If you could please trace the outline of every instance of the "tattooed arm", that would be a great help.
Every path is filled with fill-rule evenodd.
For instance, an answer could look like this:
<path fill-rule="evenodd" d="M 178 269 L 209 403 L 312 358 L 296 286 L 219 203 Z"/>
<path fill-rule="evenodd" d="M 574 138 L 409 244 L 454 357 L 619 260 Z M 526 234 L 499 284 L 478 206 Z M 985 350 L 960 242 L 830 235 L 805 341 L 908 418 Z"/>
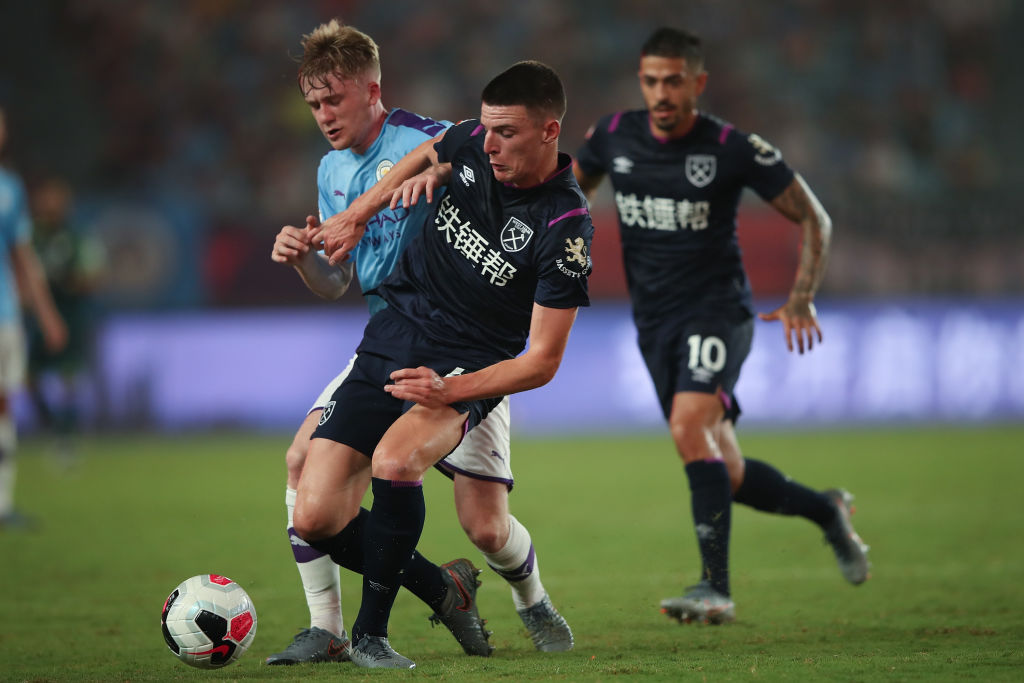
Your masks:
<path fill-rule="evenodd" d="M 787 348 L 792 352 L 794 345 L 794 335 L 799 353 L 812 349 L 815 335 L 820 343 L 822 336 L 813 301 L 814 296 L 823 277 L 827 260 L 832 228 L 831 219 L 801 176 L 797 174 L 789 186 L 770 203 L 782 214 L 802 228 L 802 245 L 800 259 L 794 284 L 786 303 L 774 311 L 759 316 L 762 320 L 771 321 L 778 320 L 782 322 Z"/>

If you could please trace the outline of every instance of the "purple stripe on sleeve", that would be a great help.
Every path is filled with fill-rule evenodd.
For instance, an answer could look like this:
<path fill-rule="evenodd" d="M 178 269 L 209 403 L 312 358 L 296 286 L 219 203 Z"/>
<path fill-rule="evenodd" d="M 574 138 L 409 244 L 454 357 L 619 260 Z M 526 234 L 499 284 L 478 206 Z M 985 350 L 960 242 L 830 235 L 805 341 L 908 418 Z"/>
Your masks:
<path fill-rule="evenodd" d="M 617 112 L 612 118 L 609 124 L 608 129 L 608 133 L 614 132 L 617 128 L 621 118 L 624 112 Z"/>
<path fill-rule="evenodd" d="M 570 211 L 556 218 L 549 222 L 548 227 L 550 228 L 555 224 L 560 221 L 574 216 L 581 215 L 585 215 L 589 213 L 588 209 L 586 207 L 582 207 Z"/>
<path fill-rule="evenodd" d="M 723 128 L 721 132 L 718 140 L 719 144 L 724 144 L 730 133 L 734 128 L 732 124 L 726 124 Z"/>
<path fill-rule="evenodd" d="M 395 109 L 388 120 L 388 124 L 398 127 L 406 127 L 418 130 L 432 137 L 437 135 L 445 129 L 444 125 L 432 120 L 407 111 L 402 109 Z"/>
<path fill-rule="evenodd" d="M 483 132 L 484 128 L 480 123 L 472 132 L 470 137 L 475 136 Z"/>

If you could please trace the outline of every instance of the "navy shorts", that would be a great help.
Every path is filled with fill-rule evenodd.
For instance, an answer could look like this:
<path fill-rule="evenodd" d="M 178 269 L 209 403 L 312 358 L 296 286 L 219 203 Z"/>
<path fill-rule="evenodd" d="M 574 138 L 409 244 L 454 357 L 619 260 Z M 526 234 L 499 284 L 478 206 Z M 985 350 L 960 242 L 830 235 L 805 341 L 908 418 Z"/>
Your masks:
<path fill-rule="evenodd" d="M 743 363 L 750 352 L 754 327 L 753 318 L 747 318 L 739 322 L 727 319 L 697 319 L 671 325 L 663 325 L 639 334 L 639 347 L 655 386 L 658 399 L 666 419 L 670 416 L 674 394 L 681 392 L 720 394 L 725 410 L 725 418 L 736 421 L 741 411 L 733 393 Z"/>
<path fill-rule="evenodd" d="M 422 366 L 429 367 L 442 376 L 476 371 L 501 359 L 486 360 L 478 355 L 441 345 L 426 338 L 397 315 L 386 309 L 373 316 L 368 324 L 354 364 L 348 375 L 326 403 L 312 438 L 323 438 L 347 445 L 370 458 L 387 428 L 415 404 L 394 397 L 383 389 L 384 385 L 392 383 L 389 375 L 395 370 Z M 478 424 L 503 398 L 498 397 L 450 404 L 457 412 L 467 415 L 466 431 Z"/>

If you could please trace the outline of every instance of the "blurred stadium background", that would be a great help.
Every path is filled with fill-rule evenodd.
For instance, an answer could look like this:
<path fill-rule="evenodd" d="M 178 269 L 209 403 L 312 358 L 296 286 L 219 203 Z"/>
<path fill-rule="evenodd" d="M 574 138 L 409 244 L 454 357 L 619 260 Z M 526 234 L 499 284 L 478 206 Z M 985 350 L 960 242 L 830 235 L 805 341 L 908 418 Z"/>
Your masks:
<path fill-rule="evenodd" d="M 334 15 L 372 34 L 382 47 L 384 103 L 454 120 L 475 115 L 485 81 L 516 59 L 540 58 L 562 73 L 570 98 L 561 147 L 573 153 L 591 122 L 606 112 L 642 106 L 635 77 L 638 47 L 655 26 L 668 23 L 696 30 L 708 44 L 710 78 L 704 108 L 772 141 L 808 180 L 835 220 L 832 259 L 818 303 L 826 338 L 823 346 L 801 359 L 786 355 L 779 328 L 761 326 L 738 390 L 748 423 L 786 427 L 848 423 L 1019 421 L 1024 415 L 1024 234 L 1021 230 L 1024 140 L 1016 39 L 1024 29 L 1024 12 L 1014 0 L 710 1 L 435 2 L 174 0 L 39 0 L 3 3 L 0 19 L 0 103 L 8 112 L 10 139 L 6 159 L 31 185 L 56 174 L 74 188 L 74 225 L 105 245 L 108 270 L 95 300 L 95 360 L 79 397 L 90 429 L 293 428 L 325 381 L 345 363 L 361 333 L 365 307 L 353 292 L 337 304 L 316 300 L 292 272 L 268 259 L 275 232 L 315 211 L 315 170 L 327 148 L 297 91 L 294 76 L 300 36 Z M 612 207 L 606 183 L 595 205 L 593 308 L 582 312 L 562 370 L 552 385 L 516 399 L 516 430 L 529 433 L 658 428 L 662 421 L 632 337 Z M 797 233 L 751 196 L 740 219 L 745 258 L 762 311 L 786 294 L 795 269 Z M 22 403 L 19 419 L 31 431 L 33 412 Z"/>

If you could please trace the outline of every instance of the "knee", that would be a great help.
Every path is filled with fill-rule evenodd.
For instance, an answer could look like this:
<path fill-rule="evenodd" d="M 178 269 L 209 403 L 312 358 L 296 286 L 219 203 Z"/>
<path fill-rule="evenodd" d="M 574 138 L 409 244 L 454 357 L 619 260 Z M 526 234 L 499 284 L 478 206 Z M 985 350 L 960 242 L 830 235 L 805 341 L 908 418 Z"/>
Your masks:
<path fill-rule="evenodd" d="M 293 526 L 297 535 L 306 542 L 322 540 L 335 534 L 343 528 L 344 524 L 339 527 L 337 518 L 328 510 L 323 507 L 311 504 L 300 497 L 296 502 L 293 517 Z"/>
<path fill-rule="evenodd" d="M 690 462 L 705 458 L 708 447 L 713 445 L 714 441 L 712 430 L 704 416 L 699 413 L 686 411 L 673 415 L 670 421 L 670 432 L 679 453 L 684 462 Z"/>
<path fill-rule="evenodd" d="M 490 517 L 474 517 L 470 519 L 459 518 L 464 530 L 468 538 L 475 547 L 482 552 L 489 553 L 495 553 L 502 549 L 508 541 L 509 531 L 509 523 L 507 518 L 496 516 Z"/>
<path fill-rule="evenodd" d="M 415 481 L 422 478 L 424 471 L 418 464 L 417 450 L 411 452 L 406 450 L 379 446 L 372 457 L 372 477 L 392 481 Z"/>

